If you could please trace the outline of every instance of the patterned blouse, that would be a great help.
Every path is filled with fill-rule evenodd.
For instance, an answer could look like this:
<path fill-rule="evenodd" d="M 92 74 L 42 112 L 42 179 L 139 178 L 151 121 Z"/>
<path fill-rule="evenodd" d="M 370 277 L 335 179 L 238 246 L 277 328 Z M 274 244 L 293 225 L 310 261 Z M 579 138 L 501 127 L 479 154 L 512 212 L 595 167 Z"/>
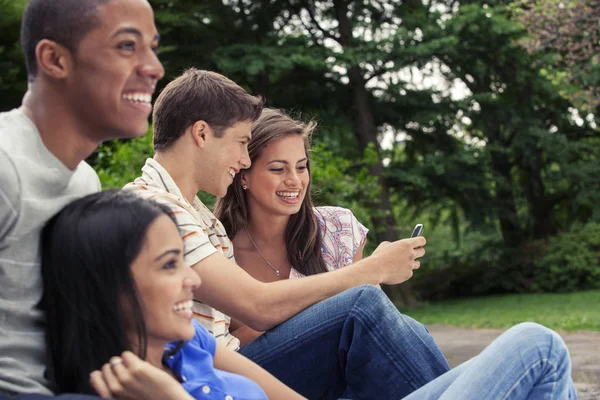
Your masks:
<path fill-rule="evenodd" d="M 349 209 L 338 207 L 325 206 L 314 208 L 316 219 L 322 234 L 322 254 L 327 267 L 330 271 L 349 265 L 353 263 L 353 259 L 360 246 L 364 244 L 368 233 L 368 229 L 360 223 Z M 305 276 L 292 267 L 289 278 L 292 279 Z"/>

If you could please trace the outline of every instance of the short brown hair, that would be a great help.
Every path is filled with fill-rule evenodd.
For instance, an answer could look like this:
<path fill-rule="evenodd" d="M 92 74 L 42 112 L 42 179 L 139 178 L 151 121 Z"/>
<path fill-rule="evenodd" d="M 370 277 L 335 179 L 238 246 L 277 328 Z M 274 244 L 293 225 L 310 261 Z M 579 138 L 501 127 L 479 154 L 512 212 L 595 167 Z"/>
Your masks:
<path fill-rule="evenodd" d="M 153 113 L 154 149 L 161 150 L 169 147 L 184 134 L 185 130 L 201 119 L 211 126 L 216 137 L 221 137 L 226 129 L 241 121 L 247 121 L 254 122 L 261 114 L 264 104 L 262 97 L 249 95 L 244 89 L 228 78 L 218 73 L 194 68 L 189 68 L 180 76 L 166 86 L 156 100 Z"/>

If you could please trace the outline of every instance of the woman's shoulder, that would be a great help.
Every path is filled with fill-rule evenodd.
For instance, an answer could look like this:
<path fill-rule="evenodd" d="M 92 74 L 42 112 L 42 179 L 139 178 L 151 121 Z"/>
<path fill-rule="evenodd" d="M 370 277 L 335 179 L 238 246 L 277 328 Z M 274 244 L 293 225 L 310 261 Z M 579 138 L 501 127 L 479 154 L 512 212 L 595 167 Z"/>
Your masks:
<path fill-rule="evenodd" d="M 349 209 L 337 206 L 317 206 L 319 207 L 314 207 L 315 215 L 317 219 L 326 220 L 334 219 L 349 218 L 353 217 L 353 212 Z"/>

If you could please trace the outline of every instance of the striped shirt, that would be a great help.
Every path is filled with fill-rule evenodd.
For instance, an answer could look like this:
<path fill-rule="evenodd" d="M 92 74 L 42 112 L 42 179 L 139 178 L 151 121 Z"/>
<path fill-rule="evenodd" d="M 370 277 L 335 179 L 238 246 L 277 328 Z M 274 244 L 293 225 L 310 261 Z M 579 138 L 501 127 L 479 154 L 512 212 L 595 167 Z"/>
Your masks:
<path fill-rule="evenodd" d="M 232 245 L 223 226 L 209 209 L 196 196 L 191 205 L 184 197 L 170 175 L 156 160 L 149 158 L 142 169 L 142 176 L 137 178 L 134 182 L 128 184 L 123 188 L 146 199 L 150 199 L 168 206 L 175 217 L 180 234 L 184 241 L 184 261 L 186 265 L 192 266 L 218 251 L 233 262 L 235 262 Z M 214 336 L 217 341 L 234 350 L 238 349 L 240 345 L 239 340 L 229 333 L 230 317 L 194 298 L 194 318 Z"/>

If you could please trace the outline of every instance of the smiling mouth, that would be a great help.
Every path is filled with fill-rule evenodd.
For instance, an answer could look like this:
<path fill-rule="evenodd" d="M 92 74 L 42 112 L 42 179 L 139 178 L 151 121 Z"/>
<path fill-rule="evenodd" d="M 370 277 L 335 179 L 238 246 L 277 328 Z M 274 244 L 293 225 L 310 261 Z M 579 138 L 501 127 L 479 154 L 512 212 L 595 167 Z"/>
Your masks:
<path fill-rule="evenodd" d="M 192 318 L 193 314 L 193 300 L 187 300 L 175 304 L 173 307 L 173 311 L 180 316 L 184 317 L 185 318 Z"/>
<path fill-rule="evenodd" d="M 300 191 L 289 192 L 285 191 L 277 191 L 276 194 L 279 198 L 280 197 L 288 199 L 295 199 L 299 197 Z"/>
<path fill-rule="evenodd" d="M 127 101 L 139 104 L 150 105 L 151 105 L 151 102 L 152 98 L 151 94 L 145 93 L 126 93 L 128 94 L 123 94 L 122 98 Z"/>

